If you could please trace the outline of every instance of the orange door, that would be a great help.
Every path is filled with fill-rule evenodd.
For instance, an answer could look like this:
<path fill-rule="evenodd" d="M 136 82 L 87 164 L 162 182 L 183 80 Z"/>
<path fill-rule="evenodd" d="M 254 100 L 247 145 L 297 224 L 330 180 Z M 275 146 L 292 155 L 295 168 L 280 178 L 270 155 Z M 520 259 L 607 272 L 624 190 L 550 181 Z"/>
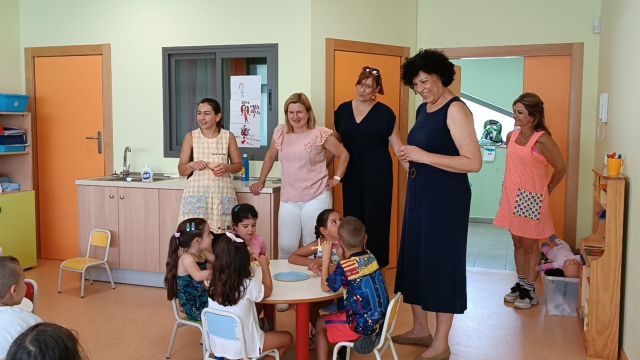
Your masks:
<path fill-rule="evenodd" d="M 35 93 L 37 121 L 36 140 L 38 189 L 37 187 L 40 243 L 40 257 L 50 259 L 64 259 L 78 256 L 78 238 L 77 201 L 75 180 L 104 175 L 104 153 L 98 153 L 98 141 L 86 137 L 96 137 L 99 131 L 104 135 L 103 122 L 102 83 L 102 55 L 83 56 L 36 57 L 34 63 Z"/>
<path fill-rule="evenodd" d="M 554 140 L 558 145 L 566 163 L 568 159 L 569 104 L 570 86 L 570 56 L 536 56 L 534 57 L 525 57 L 524 66 L 524 91 L 538 94 L 544 102 L 545 114 L 545 120 Z M 565 201 L 567 184 L 564 179 L 554 191 L 550 198 L 551 211 L 557 236 L 564 239 L 565 211 Z M 575 239 L 566 239 L 571 244 L 575 244 Z"/>
<path fill-rule="evenodd" d="M 380 69 L 384 86 L 385 95 L 377 95 L 377 99 L 390 107 L 396 115 L 399 122 L 400 117 L 400 70 L 402 58 L 398 56 L 393 56 L 344 51 L 334 51 L 335 62 L 334 81 L 335 86 L 334 95 L 334 103 L 336 107 L 343 102 L 353 99 L 355 95 L 355 83 L 362 67 L 366 65 Z M 398 186 L 399 164 L 392 152 L 394 181 L 391 218 L 389 267 L 394 269 L 397 265 L 397 258 L 399 238 L 398 231 Z M 342 212 L 342 194 L 341 187 L 334 189 L 334 207 Z M 407 139 L 401 139 L 404 143 Z"/>

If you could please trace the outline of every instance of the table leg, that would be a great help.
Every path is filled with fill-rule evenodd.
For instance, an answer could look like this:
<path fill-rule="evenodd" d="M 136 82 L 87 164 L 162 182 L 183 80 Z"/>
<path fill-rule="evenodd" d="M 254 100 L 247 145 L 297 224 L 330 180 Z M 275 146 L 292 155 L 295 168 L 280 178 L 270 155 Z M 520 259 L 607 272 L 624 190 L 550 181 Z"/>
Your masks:
<path fill-rule="evenodd" d="M 263 311 L 264 317 L 269 323 L 271 331 L 276 329 L 275 304 L 264 304 Z"/>
<path fill-rule="evenodd" d="M 296 344 L 296 360 L 307 360 L 309 357 L 309 327 L 310 307 L 310 303 L 297 303 L 296 306 L 296 334 L 295 338 Z"/>

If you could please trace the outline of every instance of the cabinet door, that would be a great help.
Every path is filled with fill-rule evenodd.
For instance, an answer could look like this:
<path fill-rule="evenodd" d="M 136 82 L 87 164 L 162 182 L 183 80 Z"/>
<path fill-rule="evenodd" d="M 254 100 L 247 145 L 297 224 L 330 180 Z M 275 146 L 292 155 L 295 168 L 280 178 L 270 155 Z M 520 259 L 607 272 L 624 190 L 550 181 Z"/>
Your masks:
<path fill-rule="evenodd" d="M 79 245 L 78 256 L 85 256 L 87 249 L 89 237 L 91 230 L 95 228 L 105 229 L 111 231 L 111 241 L 108 261 L 110 268 L 114 269 L 119 268 L 119 247 L 120 239 L 118 225 L 118 204 L 117 200 L 118 188 L 114 187 L 90 186 L 77 186 L 78 198 L 78 233 Z M 104 255 L 103 250 L 97 249 L 93 256 L 101 259 Z"/>
<path fill-rule="evenodd" d="M 10 255 L 17 258 L 23 268 L 30 268 L 36 266 L 37 262 L 36 255 L 35 211 L 35 198 L 34 191 L 24 191 L 14 193 L 4 194 L 0 195 L 0 245 L 3 249 L 5 255 Z"/>
<path fill-rule="evenodd" d="M 132 188 L 118 188 L 118 226 L 120 238 L 119 250 L 120 260 L 120 268 L 124 269 L 144 271 L 157 272 L 159 267 L 159 244 L 158 189 Z"/>
<path fill-rule="evenodd" d="M 277 213 L 275 218 L 276 222 L 273 222 L 274 218 L 272 211 L 272 198 L 271 194 L 266 193 L 255 196 L 250 193 L 236 193 L 238 201 L 238 203 L 248 203 L 252 205 L 256 208 L 258 215 L 258 219 L 256 229 L 256 233 L 262 236 L 265 242 L 266 250 L 266 254 L 270 259 L 277 255 L 277 240 L 274 235 L 273 228 L 277 228 Z"/>
<path fill-rule="evenodd" d="M 166 261 L 168 253 L 169 242 L 171 237 L 175 233 L 177 226 L 177 221 L 182 198 L 183 190 L 165 190 L 161 189 L 159 192 L 159 264 L 157 272 L 166 272 Z"/>

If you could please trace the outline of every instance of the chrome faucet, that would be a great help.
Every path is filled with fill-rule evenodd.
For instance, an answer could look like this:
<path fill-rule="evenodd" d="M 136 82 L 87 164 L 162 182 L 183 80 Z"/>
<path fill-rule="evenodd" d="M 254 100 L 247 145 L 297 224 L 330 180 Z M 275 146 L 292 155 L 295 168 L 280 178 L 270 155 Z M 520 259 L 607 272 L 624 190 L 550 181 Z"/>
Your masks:
<path fill-rule="evenodd" d="M 124 149 L 123 164 L 122 176 L 126 176 L 130 174 L 130 164 L 127 163 L 127 153 L 130 152 L 131 152 L 131 148 L 128 146 L 127 145 Z"/>

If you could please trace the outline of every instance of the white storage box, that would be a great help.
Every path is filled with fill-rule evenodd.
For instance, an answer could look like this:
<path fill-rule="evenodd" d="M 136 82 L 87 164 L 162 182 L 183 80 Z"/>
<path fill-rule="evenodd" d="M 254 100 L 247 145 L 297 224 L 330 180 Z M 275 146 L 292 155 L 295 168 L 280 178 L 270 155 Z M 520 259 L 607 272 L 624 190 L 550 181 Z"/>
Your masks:
<path fill-rule="evenodd" d="M 548 315 L 557 315 L 562 316 L 577 317 L 578 300 L 579 290 L 579 279 L 577 278 L 556 277 L 550 276 L 543 276 L 545 289 L 546 310 Z"/>

